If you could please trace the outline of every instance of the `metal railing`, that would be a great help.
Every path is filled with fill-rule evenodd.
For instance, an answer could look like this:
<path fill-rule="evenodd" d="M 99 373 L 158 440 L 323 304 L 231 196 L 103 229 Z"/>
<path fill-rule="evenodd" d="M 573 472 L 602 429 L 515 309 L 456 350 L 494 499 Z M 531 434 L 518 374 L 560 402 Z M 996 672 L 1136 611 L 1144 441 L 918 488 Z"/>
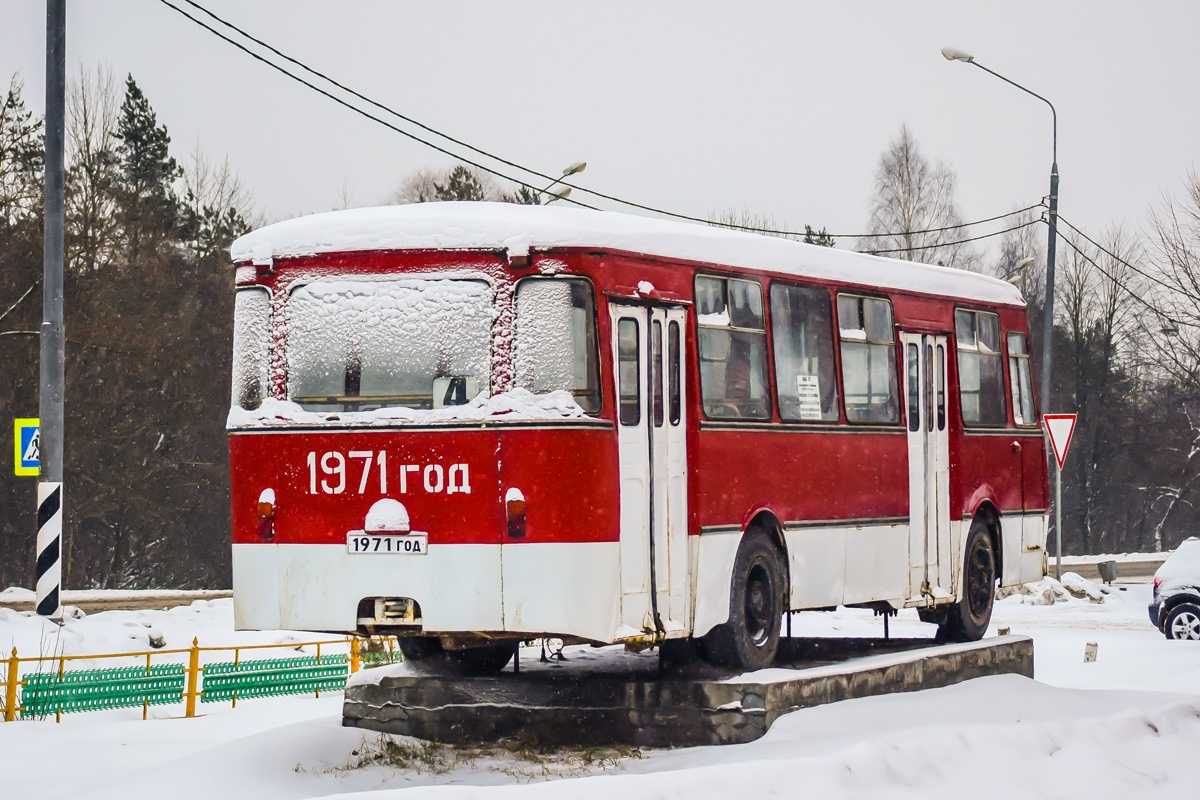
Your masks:
<path fill-rule="evenodd" d="M 196 638 L 190 648 L 128 653 L 19 657 L 16 647 L 0 668 L 0 711 L 5 722 L 54 715 L 57 722 L 66 713 L 141 706 L 146 720 L 149 706 L 184 702 L 184 717 L 196 716 L 196 703 L 231 702 L 235 708 L 238 699 L 295 694 L 343 690 L 348 676 L 360 670 L 365 660 L 368 666 L 399 661 L 400 657 L 394 638 L 350 639 L 201 648 Z M 285 648 L 298 649 L 315 646 L 317 655 L 268 659 L 242 659 L 243 652 Z M 143 659 L 146 665 L 69 670 L 66 662 L 111 659 Z M 213 661 L 201 664 L 202 653 L 233 653 L 233 661 Z M 154 664 L 152 659 L 187 654 L 186 663 Z M 22 674 L 21 664 L 37 664 L 35 671 Z M 328 653 L 330 647 L 348 647 L 348 653 Z"/>

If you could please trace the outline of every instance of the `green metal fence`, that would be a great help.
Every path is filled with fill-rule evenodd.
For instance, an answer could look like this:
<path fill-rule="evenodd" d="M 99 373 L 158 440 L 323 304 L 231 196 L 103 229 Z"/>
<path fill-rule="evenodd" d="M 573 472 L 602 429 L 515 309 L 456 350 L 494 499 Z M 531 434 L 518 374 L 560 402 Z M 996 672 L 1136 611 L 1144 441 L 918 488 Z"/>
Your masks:
<path fill-rule="evenodd" d="M 209 703 L 259 697 L 343 690 L 349 675 L 362 668 L 403 660 L 393 638 L 364 640 L 352 638 L 328 641 L 202 648 L 195 639 L 190 648 L 137 653 L 20 658 L 14 647 L 10 658 L 0 659 L 0 719 L 6 721 L 105 709 L 142 707 L 145 719 L 149 706 L 183 702 L 185 717 L 195 716 L 196 702 Z M 74 660 L 145 657 L 145 666 L 102 669 L 68 670 L 65 665 Z M 316 646 L 316 655 L 262 660 L 242 660 L 246 651 L 285 648 L 294 649 Z M 201 664 L 202 653 L 233 652 L 234 661 Z M 187 663 L 152 665 L 151 658 L 186 657 Z M 321 655 L 321 647 L 348 646 L 349 653 Z M 38 672 L 18 674 L 22 664 L 37 665 Z"/>
<path fill-rule="evenodd" d="M 20 711 L 22 719 L 52 714 L 90 711 L 104 709 L 157 705 L 179 702 L 186 683 L 183 664 L 168 664 L 149 667 L 114 668 L 26 674 L 21 688 Z"/>
<path fill-rule="evenodd" d="M 333 655 L 237 662 L 209 663 L 202 668 L 201 703 L 226 702 L 244 698 L 311 693 L 318 694 L 322 691 L 337 691 L 344 688 L 348 677 L 348 655 Z"/>

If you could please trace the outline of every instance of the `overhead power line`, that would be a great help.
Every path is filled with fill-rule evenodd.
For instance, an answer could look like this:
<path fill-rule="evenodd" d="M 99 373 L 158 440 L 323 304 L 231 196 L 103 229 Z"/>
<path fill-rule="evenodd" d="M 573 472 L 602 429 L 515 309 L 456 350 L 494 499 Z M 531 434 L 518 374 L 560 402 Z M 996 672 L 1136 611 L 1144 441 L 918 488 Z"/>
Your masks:
<path fill-rule="evenodd" d="M 939 243 L 909 247 L 865 251 L 875 255 L 894 253 L 919 251 L 940 248 L 947 248 L 966 243 L 982 240 L 1012 232 L 1043 222 L 1041 218 L 1024 222 L 1006 229 L 973 237 Z"/>
<path fill-rule="evenodd" d="M 577 185 L 509 160 L 431 127 L 365 95 L 294 58 L 216 14 L 193 0 L 182 1 L 230 30 L 312 75 L 380 110 L 447 141 L 517 170 L 602 199 L 668 217 L 749 232 L 788 236 L 800 236 L 799 232 L 732 223 L 720 223 L 704 218 L 679 213 L 632 201 Z M 189 20 L 266 65 L 342 105 L 407 137 L 486 172 L 538 192 L 544 191 L 539 187 L 463 157 L 407 131 L 401 129 L 339 98 L 239 43 L 188 13 L 170 0 L 158 0 Z M 916 231 L 898 233 L 824 234 L 837 239 L 875 238 L 910 234 L 934 233 L 965 228 L 1010 217 L 1040 207 L 1041 202 L 1011 212 L 971 222 Z M 568 197 L 565 201 L 587 208 L 595 207 Z"/>
<path fill-rule="evenodd" d="M 1181 294 L 1199 302 L 1200 298 L 1184 290 L 1180 287 L 1168 283 L 1156 276 L 1143 270 L 1100 244 L 1060 215 L 1058 219 L 1066 225 L 1075 233 L 1090 243 L 1103 253 L 1140 275 L 1172 292 Z"/>
<path fill-rule="evenodd" d="M 1135 292 L 1104 268 L 1067 237 L 1060 235 L 1060 238 L 1080 256 L 1100 272 L 1114 284 L 1165 321 L 1178 325 L 1183 325 L 1200 329 L 1200 325 L 1182 321 L 1168 315 Z"/>
<path fill-rule="evenodd" d="M 191 15 L 169 0 L 157 0 L 186 18 L 259 61 L 341 105 L 398 133 L 442 153 L 496 176 L 538 192 L 542 191 L 539 187 L 520 179 L 512 177 L 458 154 L 420 137 L 370 113 L 319 87 L 255 52 Z M 571 198 L 566 198 L 567 202 L 595 210 L 595 207 Z"/>

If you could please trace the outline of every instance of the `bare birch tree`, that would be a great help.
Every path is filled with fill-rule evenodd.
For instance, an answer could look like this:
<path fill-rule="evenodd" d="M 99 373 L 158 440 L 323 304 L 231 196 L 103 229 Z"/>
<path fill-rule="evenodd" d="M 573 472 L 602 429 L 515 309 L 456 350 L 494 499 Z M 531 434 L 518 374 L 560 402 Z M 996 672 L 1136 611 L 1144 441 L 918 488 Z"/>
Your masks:
<path fill-rule="evenodd" d="M 771 215 L 754 211 L 744 204 L 741 208 L 732 205 L 719 212 L 711 212 L 708 216 L 709 225 L 736 230 L 748 228 L 777 231 L 768 235 L 799 241 L 803 239 L 805 233 L 793 231 L 786 222 L 779 222 Z"/>
<path fill-rule="evenodd" d="M 261 217 L 254 209 L 253 197 L 226 156 L 220 164 L 212 162 L 198 140 L 192 150 L 183 172 L 183 237 L 197 258 L 207 258 L 224 249 L 233 239 L 262 222 Z"/>
<path fill-rule="evenodd" d="M 1098 520 L 1110 515 L 1109 503 L 1115 500 L 1113 489 L 1124 448 L 1135 445 L 1123 439 L 1118 402 L 1136 392 L 1138 371 L 1139 310 L 1128 291 L 1140 293 L 1144 289 L 1134 268 L 1145 261 L 1139 239 L 1121 226 L 1112 226 L 1099 240 L 1103 248 L 1072 240 L 1065 252 L 1055 298 L 1061 305 L 1057 320 L 1065 335 L 1066 358 L 1058 362 L 1078 420 L 1072 446 L 1072 461 L 1067 468 L 1075 502 L 1073 513 L 1085 552 L 1092 552 L 1104 537 L 1115 537 L 1116 532 L 1104 530 Z"/>
<path fill-rule="evenodd" d="M 1200 174 L 1193 169 L 1185 176 L 1183 190 L 1179 197 L 1165 193 L 1158 207 L 1150 210 L 1149 219 L 1155 254 L 1155 276 L 1159 282 L 1154 293 L 1155 303 L 1162 315 L 1151 317 L 1145 327 L 1156 346 L 1150 349 L 1157 371 L 1176 388 L 1170 397 L 1186 419 L 1189 435 L 1177 450 L 1178 463 L 1163 480 L 1144 489 L 1151 494 L 1151 505 L 1158 517 L 1153 529 L 1153 540 L 1156 551 L 1164 549 L 1164 535 L 1168 522 L 1183 507 L 1192 505 L 1191 497 L 1200 479 Z"/>
<path fill-rule="evenodd" d="M 869 252 L 885 251 L 892 257 L 967 269 L 977 269 L 980 258 L 961 241 L 967 237 L 966 229 L 934 230 L 963 224 L 964 220 L 955 201 L 955 172 L 946 162 L 930 163 L 920 151 L 918 144 L 906 124 L 902 126 L 898 135 L 882 155 L 876 175 L 868 231 L 874 236 L 862 240 L 859 250 Z"/>
<path fill-rule="evenodd" d="M 1150 210 L 1150 221 L 1157 259 L 1157 278 L 1161 281 L 1156 296 L 1157 305 L 1163 310 L 1162 327 L 1175 330 L 1173 335 L 1162 340 L 1162 347 L 1157 348 L 1158 366 L 1192 394 L 1200 396 L 1200 174 L 1193 170 L 1187 174 L 1181 198 L 1166 194 L 1158 207 Z"/>
<path fill-rule="evenodd" d="M 42 141 L 42 120 L 26 109 L 22 96 L 23 84 L 19 76 L 13 74 L 7 92 L 0 96 L 0 225 L 14 225 L 20 219 L 37 214 L 41 201 Z"/>
<path fill-rule="evenodd" d="M 120 91 L 110 68 L 101 65 L 93 74 L 85 73 L 81 67 L 78 77 L 71 83 L 67 94 L 66 251 L 68 268 L 80 274 L 112 264 L 120 255 L 120 230 L 115 192 L 118 158 L 111 133 L 116 127 L 119 116 L 121 98 Z"/>

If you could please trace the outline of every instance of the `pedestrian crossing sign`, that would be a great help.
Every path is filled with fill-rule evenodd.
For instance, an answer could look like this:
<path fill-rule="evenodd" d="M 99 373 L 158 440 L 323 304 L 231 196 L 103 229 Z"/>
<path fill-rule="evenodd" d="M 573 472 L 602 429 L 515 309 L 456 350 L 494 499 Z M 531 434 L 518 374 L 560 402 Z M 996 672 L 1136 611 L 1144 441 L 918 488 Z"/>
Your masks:
<path fill-rule="evenodd" d="M 40 421 L 36 418 L 15 418 L 14 435 L 15 475 L 20 476 L 37 476 L 39 472 L 39 441 Z"/>

